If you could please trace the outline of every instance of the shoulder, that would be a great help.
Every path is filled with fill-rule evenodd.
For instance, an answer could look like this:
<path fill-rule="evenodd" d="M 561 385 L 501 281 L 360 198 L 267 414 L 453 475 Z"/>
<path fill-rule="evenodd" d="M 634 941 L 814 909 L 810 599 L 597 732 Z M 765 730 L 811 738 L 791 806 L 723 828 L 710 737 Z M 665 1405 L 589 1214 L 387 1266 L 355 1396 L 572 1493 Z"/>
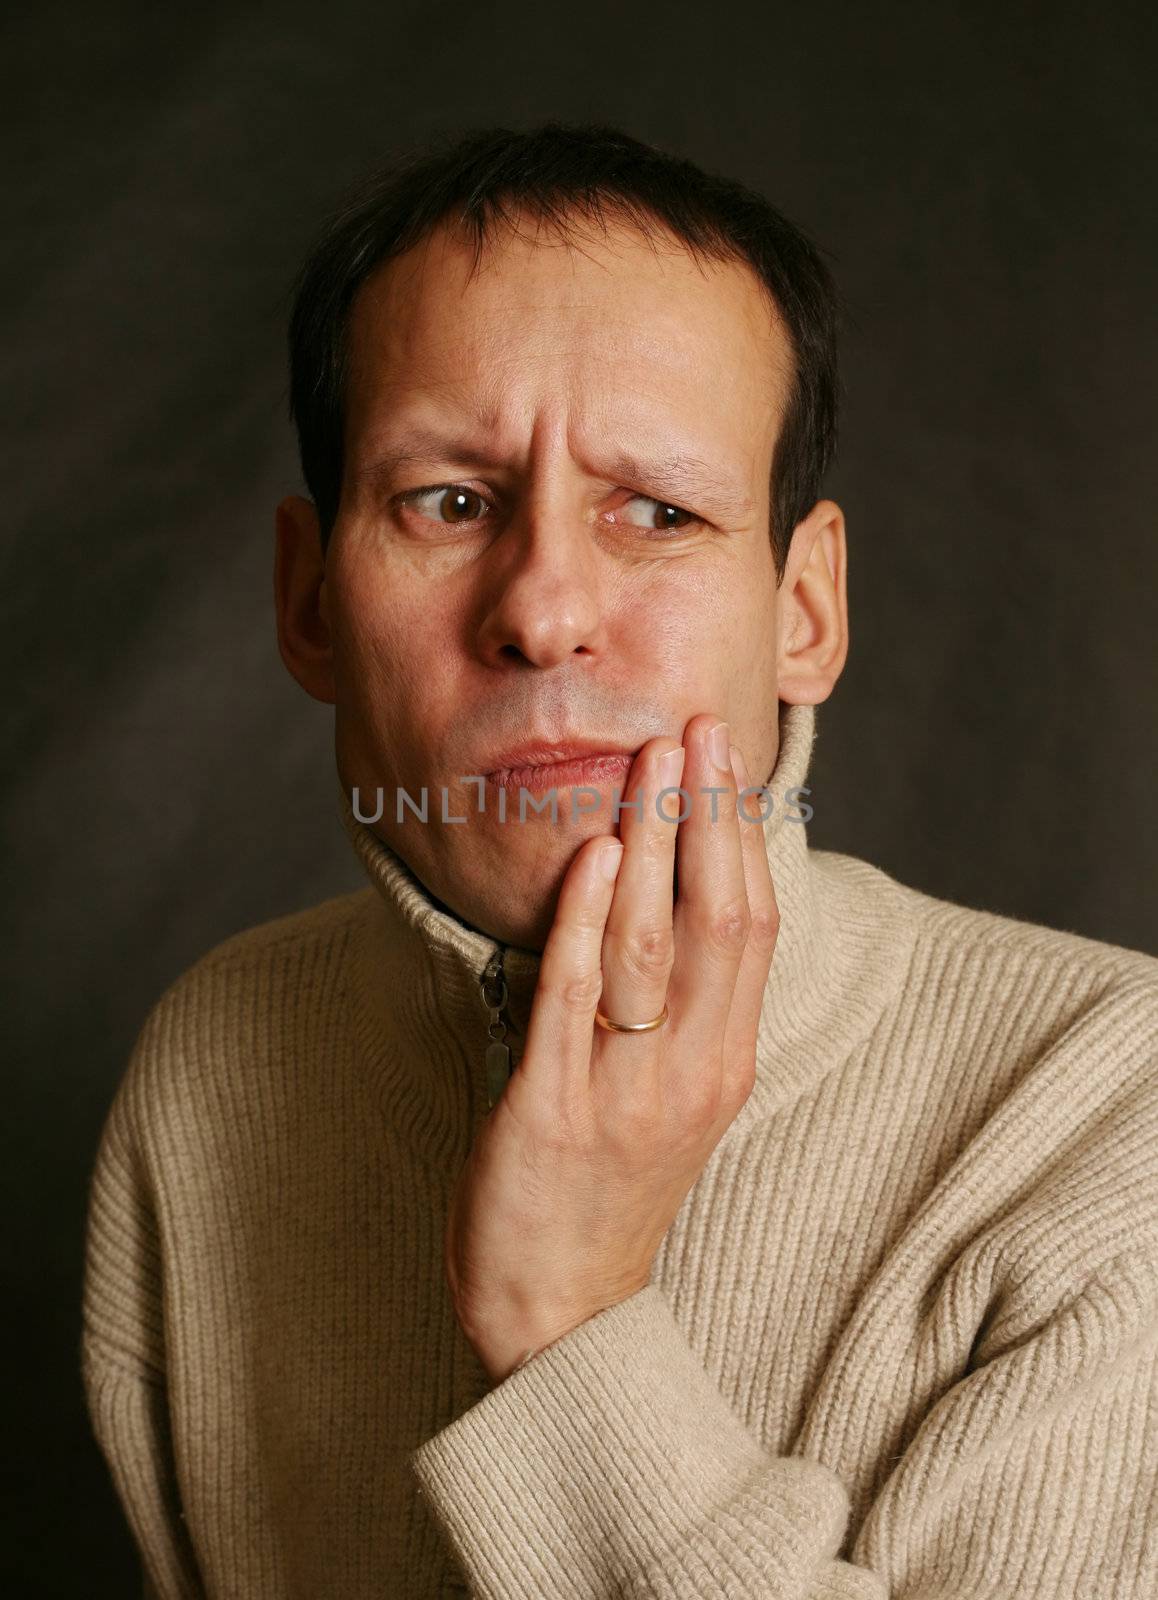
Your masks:
<path fill-rule="evenodd" d="M 374 889 L 366 888 L 335 897 L 237 932 L 209 949 L 165 991 L 159 1003 L 164 1003 L 183 989 L 206 977 L 278 962 L 289 953 L 315 950 L 343 939 L 366 902 L 374 898 Z"/>
<path fill-rule="evenodd" d="M 937 989 L 942 1010 L 954 1007 L 1009 1024 L 1012 1033 L 1035 1034 L 1041 1044 L 1096 1011 L 1098 1042 L 1108 1046 L 1112 1034 L 1123 1044 L 1135 1038 L 1143 1054 L 1153 1051 L 1158 1020 L 1158 959 L 1148 953 L 1060 928 L 949 900 L 908 886 L 865 860 L 829 851 L 813 851 L 816 871 L 831 885 L 830 898 L 852 916 L 879 905 L 911 931 L 911 960 L 905 989 L 911 1001 L 914 988 Z"/>
<path fill-rule="evenodd" d="M 1158 986 L 1158 957 L 1068 930 L 953 901 L 912 887 L 867 860 L 828 850 L 810 849 L 815 869 L 851 897 L 885 897 L 898 903 L 915 926 L 921 947 L 980 955 L 997 965 L 1062 963 L 1070 972 L 1104 977 L 1110 981 L 1120 978 Z"/>
<path fill-rule="evenodd" d="M 923 903 L 922 936 L 936 946 L 981 952 L 1000 963 L 1059 967 L 1076 978 L 1088 975 L 1091 979 L 1112 984 L 1138 985 L 1158 997 L 1158 959 L 1143 951 L 1086 936 L 1078 932 L 962 904 L 910 890 Z"/>
<path fill-rule="evenodd" d="M 957 1151 L 961 1162 L 978 1162 L 975 1178 L 1004 1196 L 1006 1204 L 1044 1205 L 1052 1226 L 1060 1226 L 1072 1199 L 1085 1205 L 1101 1195 L 1107 1220 L 1127 1194 L 1158 1213 L 1158 959 L 1142 951 L 938 897 L 900 884 L 875 867 L 854 858 L 821 851 L 820 870 L 840 883 L 846 916 L 881 902 L 912 930 L 910 953 L 891 1014 L 882 1021 L 891 1039 L 911 1042 L 909 1087 L 960 1118 L 965 1143 Z"/>
<path fill-rule="evenodd" d="M 165 989 L 148 1014 L 141 1037 L 150 1037 L 187 1019 L 202 1029 L 239 1020 L 233 1015 L 214 1009 L 213 1003 L 237 994 L 269 1011 L 285 991 L 332 984 L 340 969 L 334 958 L 340 959 L 355 924 L 375 892 L 369 888 L 333 898 L 235 933 L 210 949 Z"/>
<path fill-rule="evenodd" d="M 291 1051 L 309 1025 L 324 1032 L 342 1014 L 349 940 L 376 891 L 370 888 L 336 897 L 238 932 L 210 949 L 166 987 L 147 1013 L 117 1091 L 109 1120 L 143 1137 L 160 1115 L 179 1114 L 192 1095 L 199 1098 L 228 1084 L 232 1096 Z"/>
<path fill-rule="evenodd" d="M 1040 1073 L 1040 1088 L 1049 1083 L 1076 1093 L 1084 1080 L 1086 1095 L 1111 1099 L 1131 1086 L 1138 1092 L 1153 1094 L 1158 1083 L 1158 958 L 1139 950 L 1051 926 L 919 894 L 918 969 L 930 985 L 939 984 L 960 1015 L 971 1011 L 974 1023 L 1023 1053 L 1024 1067 Z"/>
<path fill-rule="evenodd" d="M 1044 1063 L 1069 1060 L 1107 1086 L 1139 1075 L 1152 1081 L 1158 1066 L 1158 958 L 1139 950 L 937 896 L 905 884 L 865 860 L 829 851 L 810 851 L 814 877 L 821 886 L 827 913 L 846 942 L 857 932 L 870 960 L 879 945 L 888 955 L 890 1003 L 880 1022 L 887 1029 L 906 1017 L 918 1024 L 927 1072 L 962 1076 L 992 1107 Z"/>
<path fill-rule="evenodd" d="M 923 1220 L 961 1251 L 949 1279 L 989 1285 L 993 1294 L 984 1346 L 987 1353 L 1022 1340 L 1077 1294 L 1106 1292 L 1128 1318 L 1158 1315 L 1158 959 L 1138 950 L 937 897 L 896 884 L 916 929 L 902 1004 L 912 1022 L 926 1069 L 944 1089 L 938 1105 L 973 1108 L 963 1120 L 968 1135 L 948 1162 Z M 851 881 L 873 869 L 856 863 L 831 867 Z"/>

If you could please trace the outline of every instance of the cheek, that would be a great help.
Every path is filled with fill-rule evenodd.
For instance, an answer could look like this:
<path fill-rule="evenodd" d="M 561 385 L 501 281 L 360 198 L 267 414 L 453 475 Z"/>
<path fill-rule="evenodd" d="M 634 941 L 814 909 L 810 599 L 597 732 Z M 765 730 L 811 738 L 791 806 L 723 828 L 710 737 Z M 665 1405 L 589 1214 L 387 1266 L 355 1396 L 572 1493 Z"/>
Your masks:
<path fill-rule="evenodd" d="M 376 681 L 385 676 L 395 683 L 400 672 L 410 675 L 429 649 L 432 637 L 444 633 L 444 622 L 435 612 L 440 597 L 416 581 L 411 569 L 398 570 L 366 541 L 350 539 L 333 576 L 332 592 L 335 615 L 335 649 L 349 676 Z"/>
<path fill-rule="evenodd" d="M 736 584 L 729 575 L 700 573 L 694 582 L 657 585 L 642 604 L 629 608 L 630 657 L 642 666 L 645 660 L 668 681 L 711 694 L 731 685 L 739 673 L 745 676 L 773 659 L 769 641 L 771 630 L 765 608 L 757 606 L 753 583 Z M 647 618 L 643 627 L 634 619 Z"/>
<path fill-rule="evenodd" d="M 425 781 L 422 752 L 436 750 L 458 718 L 461 698 L 459 637 L 462 619 L 452 609 L 455 591 L 444 581 L 432 584 L 420 578 L 409 564 L 390 565 L 379 552 L 367 551 L 361 560 L 350 550 L 334 574 L 335 673 L 340 741 L 349 754 L 348 763 L 371 763 L 374 773 L 391 772 L 398 781 Z"/>

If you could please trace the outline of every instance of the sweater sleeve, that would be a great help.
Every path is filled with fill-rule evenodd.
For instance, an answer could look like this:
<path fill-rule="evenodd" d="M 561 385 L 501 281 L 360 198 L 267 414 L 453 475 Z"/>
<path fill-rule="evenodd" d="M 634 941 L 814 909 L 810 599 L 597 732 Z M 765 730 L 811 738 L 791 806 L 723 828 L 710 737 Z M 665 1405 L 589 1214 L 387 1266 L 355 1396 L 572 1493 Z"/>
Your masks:
<path fill-rule="evenodd" d="M 408 1461 L 437 1521 L 479 1600 L 527 1600 L 549 1594 L 563 1600 L 602 1600 L 613 1595 L 672 1600 L 704 1600 L 707 1596 L 782 1597 L 786 1600 L 878 1600 L 889 1593 L 877 1574 L 835 1559 L 846 1529 L 850 1500 L 838 1476 L 817 1460 L 769 1455 L 727 1404 L 682 1333 L 659 1286 L 650 1284 L 552 1344 L 411 1454 Z"/>
<path fill-rule="evenodd" d="M 143 1600 L 203 1600 L 204 1591 L 182 1513 L 171 1441 L 165 1369 L 161 1265 L 156 1221 L 147 1183 L 129 1129 L 130 1069 L 106 1121 L 90 1186 L 86 1241 L 81 1366 L 90 1420 L 139 1554 Z"/>
<path fill-rule="evenodd" d="M 850 1497 L 838 1474 L 816 1459 L 769 1455 L 727 1404 L 678 1327 L 660 1288 L 651 1284 L 546 1349 L 409 1456 L 422 1493 L 479 1600 L 526 1600 L 545 1593 L 573 1600 L 685 1600 L 743 1596 L 747 1600 L 1008 1600 L 1031 1593 L 1040 1600 L 1145 1600 L 1158 1592 L 1158 1550 L 1152 1520 L 1158 1473 L 1158 1301 L 1132 1268 L 1104 1275 L 1028 1342 L 963 1377 L 928 1414 L 857 1531 L 849 1528 Z"/>
<path fill-rule="evenodd" d="M 859 1528 L 852 1555 L 886 1576 L 889 1594 L 905 1600 L 1016 1600 L 1147 1600 L 1158 1592 L 1158 1262 L 1148 1241 L 1121 1251 L 1094 1267 L 1082 1288 L 1053 1307 L 1030 1330 L 982 1326 L 966 1373 L 927 1410 Z M 1027 1279 L 1028 1295 L 1041 1286 Z M 1132 1233 L 1143 1233 L 1134 1215 Z"/>

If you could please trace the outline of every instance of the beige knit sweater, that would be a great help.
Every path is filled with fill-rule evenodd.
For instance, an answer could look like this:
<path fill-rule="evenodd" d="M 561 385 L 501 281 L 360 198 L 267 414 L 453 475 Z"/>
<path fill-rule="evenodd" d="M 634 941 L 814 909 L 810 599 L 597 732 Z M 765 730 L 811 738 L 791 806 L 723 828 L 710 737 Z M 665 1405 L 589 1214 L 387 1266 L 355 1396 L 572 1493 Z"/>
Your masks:
<path fill-rule="evenodd" d="M 149 1596 L 380 1600 L 467 1592 L 484 1597 L 902 1597 L 906 1600 L 1154 1600 L 1158 1595 L 1158 962 L 1144 954 L 926 897 L 853 857 L 812 850 L 782 796 L 807 777 L 816 713 L 785 706 L 767 842 L 783 923 L 765 1000 L 756 1086 L 667 1233 L 647 1288 L 592 1319 L 493 1388 L 457 1326 L 442 1274 L 442 1236 L 448 1195 L 486 1110 L 484 971 L 496 945 L 435 905 L 396 856 L 343 812 L 373 886 L 230 938 L 171 986 L 149 1017 L 108 1119 L 92 1184 L 82 1358 L 92 1420 L 142 1556 Z M 504 951 L 516 1064 L 534 987 L 537 956 Z"/>

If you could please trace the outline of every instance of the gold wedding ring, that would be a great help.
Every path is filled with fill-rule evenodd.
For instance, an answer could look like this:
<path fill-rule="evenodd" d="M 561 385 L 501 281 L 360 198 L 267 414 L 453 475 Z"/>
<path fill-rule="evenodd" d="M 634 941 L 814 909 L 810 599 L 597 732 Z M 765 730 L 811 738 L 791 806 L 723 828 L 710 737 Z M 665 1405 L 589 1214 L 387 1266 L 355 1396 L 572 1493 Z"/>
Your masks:
<path fill-rule="evenodd" d="M 666 1002 L 659 1017 L 640 1023 L 624 1023 L 613 1021 L 596 1008 L 595 1019 L 598 1025 L 608 1031 L 631 1033 L 650 1031 L 660 1028 L 668 1019 L 668 1008 Z"/>

